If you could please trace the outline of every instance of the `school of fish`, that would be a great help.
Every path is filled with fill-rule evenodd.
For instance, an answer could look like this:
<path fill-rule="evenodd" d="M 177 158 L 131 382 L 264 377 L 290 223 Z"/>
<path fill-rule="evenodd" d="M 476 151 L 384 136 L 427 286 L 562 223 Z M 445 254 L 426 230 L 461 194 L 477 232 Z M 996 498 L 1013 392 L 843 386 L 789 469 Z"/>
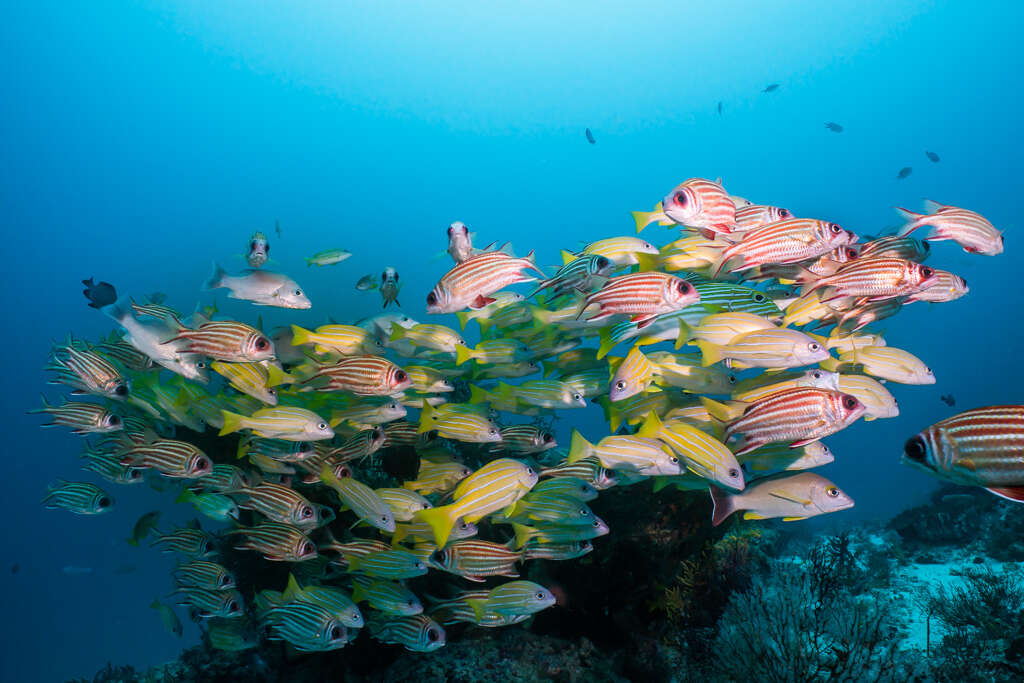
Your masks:
<path fill-rule="evenodd" d="M 715 526 L 740 510 L 744 518 L 797 520 L 850 508 L 855 502 L 832 482 L 811 470 L 835 459 L 823 439 L 859 421 L 896 417 L 900 409 L 885 383 L 930 384 L 937 381 L 925 362 L 865 328 L 915 302 L 947 303 L 969 293 L 965 280 L 925 263 L 931 241 L 952 240 L 970 254 L 995 255 L 1003 251 L 1002 233 L 974 211 L 929 202 L 924 214 L 900 209 L 908 224 L 899 234 L 864 239 L 848 227 L 730 195 L 719 182 L 694 177 L 671 189 L 650 212 L 633 212 L 637 234 L 654 224 L 660 246 L 634 235 L 608 237 L 562 253 L 559 268 L 541 268 L 533 251 L 516 257 L 509 246 L 474 248 L 470 231 L 461 221 L 449 225 L 447 253 L 454 262 L 432 290 L 416 295 L 422 322 L 398 311 L 309 329 L 294 325 L 269 331 L 200 307 L 188 316 L 158 301 L 111 300 L 112 287 L 89 298 L 115 329 L 108 338 L 94 342 L 71 338 L 53 347 L 47 368 L 72 396 L 39 408 L 51 422 L 87 438 L 81 468 L 105 487 L 149 482 L 160 491 L 172 484 L 178 503 L 191 506 L 208 522 L 160 531 L 156 511 L 138 520 L 129 542 L 152 536 L 154 547 L 178 555 L 174 593 L 204 624 L 212 646 L 234 651 L 258 646 L 261 633 L 304 653 L 342 648 L 366 629 L 370 637 L 423 653 L 445 645 L 445 626 L 462 622 L 488 628 L 519 623 L 557 603 L 552 590 L 522 578 L 524 562 L 573 560 L 594 550 L 593 540 L 614 531 L 588 505 L 610 486 L 650 486 L 665 497 L 711 494 Z M 1024 442 L 1023 409 L 1006 407 L 938 425 L 907 442 L 904 458 L 916 466 L 1020 500 L 1024 465 L 999 454 L 1011 431 L 1013 444 Z M 267 270 L 270 246 L 266 235 L 256 232 L 247 245 L 248 270 L 229 275 L 217 265 L 203 289 L 228 289 L 232 298 L 284 309 L 307 309 L 315 305 L 291 277 Z M 88 516 L 112 511 L 115 497 L 91 481 L 62 481 L 45 493 L 44 505 Z M 239 550 L 291 565 L 285 586 L 241 586 L 222 558 Z M 601 405 L 608 427 L 558 443 L 550 421 L 557 412 L 584 409 L 591 402 Z M 360 278 L 356 290 L 381 289 L 383 307 L 400 307 L 398 273 L 388 266 L 379 278 Z M 306 259 L 308 266 L 337 265 L 351 254 L 333 248 Z M 168 630 L 181 635 L 181 625 L 171 606 L 153 601 Z M 418 588 L 426 574 L 450 577 L 441 595 Z M 471 346 L 464 335 L 476 327 L 480 341 Z"/>

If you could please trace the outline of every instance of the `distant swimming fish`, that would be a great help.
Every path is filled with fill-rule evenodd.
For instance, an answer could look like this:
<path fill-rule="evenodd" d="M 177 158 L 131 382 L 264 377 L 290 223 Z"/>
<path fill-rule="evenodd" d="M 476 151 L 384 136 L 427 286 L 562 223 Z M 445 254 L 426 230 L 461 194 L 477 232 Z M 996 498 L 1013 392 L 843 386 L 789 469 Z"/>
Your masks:
<path fill-rule="evenodd" d="M 351 252 L 343 249 L 334 249 L 320 252 L 310 258 L 306 258 L 307 263 L 307 267 L 314 265 L 321 266 L 327 266 L 339 263 L 347 259 L 351 256 Z"/>
<path fill-rule="evenodd" d="M 359 291 L 366 291 L 377 288 L 377 284 L 375 281 L 375 275 L 369 274 L 360 278 L 354 287 Z"/>
<path fill-rule="evenodd" d="M 897 175 L 897 179 L 904 179 L 908 177 L 913 171 L 912 167 L 904 167 L 899 170 Z"/>
<path fill-rule="evenodd" d="M 86 289 L 82 291 L 86 298 L 90 300 L 89 306 L 98 309 L 102 308 L 115 302 L 118 297 L 114 286 L 106 282 L 95 283 L 91 277 L 86 280 L 82 280 L 82 284 L 86 286 Z"/>
<path fill-rule="evenodd" d="M 722 114 L 723 108 L 723 104 L 720 100 L 717 105 L 717 111 L 720 117 Z"/>
<path fill-rule="evenodd" d="M 269 257 L 269 242 L 265 235 L 261 232 L 256 232 L 251 236 L 246 257 L 249 268 L 257 269 L 266 263 Z"/>
<path fill-rule="evenodd" d="M 275 231 L 277 238 L 281 238 L 281 231 L 280 227 L 279 222 L 278 220 L 275 220 Z"/>
<path fill-rule="evenodd" d="M 772 83 L 765 87 L 761 92 L 764 93 L 768 93 L 772 92 L 776 90 L 780 87 L 780 83 Z"/>
<path fill-rule="evenodd" d="M 585 134 L 587 141 L 591 144 L 596 144 L 596 140 L 593 135 L 593 134 L 589 128 L 585 128 Z"/>
<path fill-rule="evenodd" d="M 829 130 L 836 133 L 842 133 L 844 129 L 841 125 L 835 122 L 827 122 L 823 125 Z"/>
<path fill-rule="evenodd" d="M 931 151 L 926 151 L 925 153 L 928 159 L 934 163 L 937 163 L 941 160 L 938 154 Z"/>
<path fill-rule="evenodd" d="M 390 303 L 395 303 L 399 308 L 401 305 L 397 298 L 400 288 L 398 280 L 399 276 L 397 272 L 394 268 L 389 266 L 382 272 L 380 289 L 383 303 L 383 308 L 387 308 Z"/>
<path fill-rule="evenodd" d="M 956 402 L 955 398 L 952 394 L 940 395 L 940 399 L 947 405 L 951 407 L 955 406 Z"/>

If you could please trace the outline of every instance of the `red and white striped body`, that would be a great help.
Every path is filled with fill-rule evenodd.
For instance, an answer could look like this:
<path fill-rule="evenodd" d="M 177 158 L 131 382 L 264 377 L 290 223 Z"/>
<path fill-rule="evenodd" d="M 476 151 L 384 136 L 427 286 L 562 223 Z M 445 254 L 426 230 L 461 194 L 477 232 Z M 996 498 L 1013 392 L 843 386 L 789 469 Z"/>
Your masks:
<path fill-rule="evenodd" d="M 332 365 L 320 367 L 317 372 L 304 382 L 321 391 L 347 391 L 358 395 L 371 396 L 391 395 L 411 387 L 412 381 L 404 370 L 388 360 L 379 356 L 363 355 L 346 358 Z"/>
<path fill-rule="evenodd" d="M 987 487 L 995 494 L 1020 502 L 1024 499 L 1024 405 L 1005 405 L 979 408 L 962 413 L 936 423 L 909 440 L 904 447 L 904 461 L 954 483 Z"/>
<path fill-rule="evenodd" d="M 900 236 L 906 236 L 923 226 L 928 226 L 930 230 L 925 240 L 934 241 L 953 240 L 967 252 L 985 255 L 997 255 L 1003 252 L 1003 235 L 986 219 L 976 212 L 956 207 L 942 205 L 926 199 L 926 206 L 931 214 L 920 214 L 901 208 L 896 209 L 908 222 L 900 232 Z"/>
<path fill-rule="evenodd" d="M 789 443 L 794 448 L 822 438 L 841 430 L 863 415 L 866 408 L 855 396 L 827 389 L 803 387 L 777 392 L 755 402 L 737 419 L 728 424 L 725 433 L 726 440 L 737 435 L 743 435 L 743 446 L 734 453 L 741 456 L 769 443 Z"/>
<path fill-rule="evenodd" d="M 736 231 L 743 232 L 752 230 L 768 224 L 793 218 L 792 214 L 786 209 L 778 207 L 765 205 L 751 205 L 736 209 L 735 213 Z"/>
<path fill-rule="evenodd" d="M 736 218 L 736 206 L 728 194 L 720 184 L 709 180 L 698 178 L 692 178 L 685 181 L 672 190 L 662 201 L 662 210 L 667 218 L 678 224 L 708 230 L 714 233 L 729 233 L 737 229 Z"/>
<path fill-rule="evenodd" d="M 674 276 L 660 272 L 642 272 L 610 278 L 601 289 L 586 298 L 580 316 L 590 305 L 597 304 L 600 308 L 599 312 L 587 320 L 594 321 L 618 314 L 631 315 L 631 321 L 639 323 L 641 328 L 658 315 L 678 310 L 699 301 L 699 294 L 690 282 Z"/>
<path fill-rule="evenodd" d="M 234 321 L 216 321 L 202 324 L 196 329 L 181 329 L 174 338 L 164 343 L 185 342 L 177 345 L 178 350 L 198 354 L 222 361 L 235 362 L 252 362 L 275 359 L 274 347 L 269 338 L 256 329 L 243 323 Z"/>
<path fill-rule="evenodd" d="M 185 478 L 194 479 L 209 475 L 212 471 L 212 462 L 203 452 L 191 443 L 167 439 L 159 439 L 146 444 L 137 445 L 127 450 L 121 460 L 122 464 L 134 467 L 155 469 L 163 475 L 172 478 Z"/>
<path fill-rule="evenodd" d="M 452 313 L 468 308 L 479 309 L 494 301 L 489 295 L 513 284 L 535 282 L 537 278 L 525 276 L 520 271 L 531 268 L 544 278 L 545 274 L 537 268 L 533 260 L 533 251 L 526 258 L 518 258 L 499 251 L 490 251 L 473 256 L 455 266 L 443 276 L 427 298 L 427 313 Z"/>
<path fill-rule="evenodd" d="M 739 263 L 726 270 L 731 273 L 742 272 L 761 265 L 770 264 L 791 264 L 824 255 L 838 248 L 856 242 L 857 236 L 835 224 L 820 220 L 800 218 L 785 220 L 769 224 L 743 234 L 741 241 L 723 250 L 715 276 L 732 263 Z"/>
<path fill-rule="evenodd" d="M 857 259 L 841 268 L 833 275 L 821 278 L 814 283 L 808 291 L 812 291 L 825 286 L 831 290 L 830 296 L 821 299 L 825 302 L 845 297 L 867 298 L 867 302 L 875 302 L 901 296 L 907 296 L 926 288 L 934 283 L 935 271 L 931 267 L 903 259 L 886 257 Z"/>

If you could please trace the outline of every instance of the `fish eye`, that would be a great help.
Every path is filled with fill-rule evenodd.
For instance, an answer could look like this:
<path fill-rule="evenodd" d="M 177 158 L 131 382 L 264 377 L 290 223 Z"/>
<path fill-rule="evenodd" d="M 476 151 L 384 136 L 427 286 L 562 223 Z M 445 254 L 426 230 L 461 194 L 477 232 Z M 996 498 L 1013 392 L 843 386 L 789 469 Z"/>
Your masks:
<path fill-rule="evenodd" d="M 930 277 L 934 274 L 934 270 L 927 266 L 921 266 L 921 272 L 922 276 L 926 278 Z"/>
<path fill-rule="evenodd" d="M 851 395 L 844 395 L 842 399 L 843 406 L 848 410 L 852 410 L 857 407 L 858 403 L 857 399 Z"/>
<path fill-rule="evenodd" d="M 254 251 L 257 247 L 257 243 L 256 241 L 252 241 L 250 245 L 250 249 Z"/>
<path fill-rule="evenodd" d="M 268 339 L 264 337 L 258 337 L 255 341 L 255 348 L 258 350 L 265 350 L 269 347 L 270 343 Z"/>
<path fill-rule="evenodd" d="M 447 230 L 447 234 L 450 236 L 452 235 L 453 227 L 449 227 Z"/>
<path fill-rule="evenodd" d="M 121 421 L 119 417 L 115 415 L 111 415 L 108 420 L 108 424 L 112 426 L 117 425 L 121 423 Z"/>
<path fill-rule="evenodd" d="M 202 361 L 197 361 L 195 364 L 195 368 L 201 370 L 206 368 L 206 363 Z"/>
<path fill-rule="evenodd" d="M 620 380 L 615 383 L 615 388 L 619 390 L 624 390 L 626 387 L 626 382 L 622 380 Z"/>
<path fill-rule="evenodd" d="M 381 278 L 382 280 L 386 280 L 388 275 L 387 271 L 386 271 L 382 273 Z"/>
<path fill-rule="evenodd" d="M 228 611 L 231 612 L 235 612 L 239 610 L 239 606 L 237 602 L 233 600 L 228 603 Z"/>
<path fill-rule="evenodd" d="M 685 192 L 680 192 L 675 195 L 674 199 L 677 205 L 681 207 L 685 207 L 687 203 L 687 197 Z"/>
<path fill-rule="evenodd" d="M 808 349 L 812 351 L 817 351 L 821 349 L 820 345 L 816 342 L 812 342 L 808 344 Z"/>
<path fill-rule="evenodd" d="M 670 458 L 670 462 L 673 464 L 678 464 L 679 461 L 678 457 L 674 456 L 673 456 Z"/>
<path fill-rule="evenodd" d="M 783 208 L 779 208 L 778 214 L 781 219 L 787 219 L 792 216 L 791 212 L 787 209 Z"/>
<path fill-rule="evenodd" d="M 917 462 L 924 463 L 927 453 L 927 448 L 923 438 L 919 436 L 915 436 L 908 440 L 904 446 L 904 455 L 911 460 Z"/>
<path fill-rule="evenodd" d="M 572 397 L 574 401 L 581 401 L 583 398 L 581 394 L 579 393 L 574 393 Z"/>
<path fill-rule="evenodd" d="M 301 554 L 304 555 L 312 554 L 315 552 L 312 543 L 308 542 L 304 542 L 301 547 Z"/>
<path fill-rule="evenodd" d="M 961 278 L 961 282 L 963 287 L 967 287 L 967 281 L 965 278 Z"/>
<path fill-rule="evenodd" d="M 437 299 L 436 294 L 432 292 L 427 295 L 426 300 L 429 306 L 430 305 L 434 305 L 437 303 Z"/>
<path fill-rule="evenodd" d="M 275 396 L 278 394 L 277 393 L 276 389 L 272 388 L 268 388 L 267 391 L 270 396 Z"/>
<path fill-rule="evenodd" d="M 406 372 L 401 370 L 395 372 L 395 377 L 398 382 L 403 382 L 407 380 L 408 376 Z"/>
<path fill-rule="evenodd" d="M 313 512 L 311 508 L 307 506 L 303 506 L 300 511 L 301 517 L 306 518 L 312 516 Z"/>
<path fill-rule="evenodd" d="M 842 229 L 838 224 L 830 223 L 829 226 L 828 226 L 832 233 L 837 234 L 841 233 Z"/>
<path fill-rule="evenodd" d="M 829 487 L 825 489 L 827 495 L 834 498 L 838 497 L 839 493 L 839 489 L 835 487 Z"/>
<path fill-rule="evenodd" d="M 732 385 L 736 384 L 738 380 L 735 375 L 730 375 L 728 379 L 728 382 Z"/>
<path fill-rule="evenodd" d="M 812 372 L 812 378 L 817 379 L 821 379 L 822 375 L 820 371 L 816 370 Z"/>
<path fill-rule="evenodd" d="M 142 471 L 139 469 L 131 469 L 128 475 L 129 479 L 136 480 L 141 479 L 143 475 Z"/>
<path fill-rule="evenodd" d="M 468 523 L 464 522 L 460 525 L 460 529 L 464 531 L 468 530 L 470 528 L 469 527 Z"/>
<path fill-rule="evenodd" d="M 318 430 L 325 431 L 328 427 L 327 423 L 321 422 L 317 425 Z"/>
<path fill-rule="evenodd" d="M 734 468 L 730 468 L 727 473 L 730 478 L 734 479 L 739 478 L 740 474 L 740 470 Z"/>
<path fill-rule="evenodd" d="M 492 428 L 490 429 L 489 430 L 489 434 L 494 435 L 498 433 L 498 430 L 493 428 Z"/>
<path fill-rule="evenodd" d="M 232 582 L 231 576 L 225 575 L 221 578 L 220 584 L 225 587 L 230 585 Z"/>
<path fill-rule="evenodd" d="M 330 640 L 337 640 L 341 639 L 342 635 L 342 631 L 339 626 L 335 626 L 331 629 L 330 636 Z"/>
<path fill-rule="evenodd" d="M 381 521 L 386 523 L 388 520 L 388 519 L 387 515 L 382 515 L 380 519 L 381 519 Z"/>
<path fill-rule="evenodd" d="M 606 257 L 600 256 L 596 261 L 596 265 L 598 269 L 602 269 L 606 268 L 610 265 L 610 261 Z"/>
<path fill-rule="evenodd" d="M 98 507 L 102 509 L 103 508 L 108 508 L 111 504 L 111 500 L 105 496 L 100 498 L 97 502 Z"/>
<path fill-rule="evenodd" d="M 298 289 L 297 289 L 292 293 L 296 296 L 300 296 L 302 295 L 302 291 Z"/>
<path fill-rule="evenodd" d="M 689 283 L 685 281 L 682 281 L 677 284 L 677 288 L 680 294 L 686 294 L 690 292 L 691 287 Z"/>
<path fill-rule="evenodd" d="M 440 636 L 436 629 L 432 628 L 428 628 L 426 632 L 427 638 L 430 642 L 435 642 L 439 640 Z"/>
<path fill-rule="evenodd" d="M 553 440 L 554 436 L 550 433 L 544 432 L 541 437 L 543 443 L 551 443 Z"/>
<path fill-rule="evenodd" d="M 539 593 L 536 593 L 536 598 L 539 600 L 543 600 L 544 596 L 545 595 L 541 592 L 537 592 Z"/>
<path fill-rule="evenodd" d="M 123 396 L 127 395 L 128 391 L 127 385 L 122 384 L 118 384 L 114 390 L 114 393 L 119 396 Z"/>
<path fill-rule="evenodd" d="M 766 301 L 766 297 L 762 294 L 758 293 L 753 296 L 755 302 L 762 303 Z"/>

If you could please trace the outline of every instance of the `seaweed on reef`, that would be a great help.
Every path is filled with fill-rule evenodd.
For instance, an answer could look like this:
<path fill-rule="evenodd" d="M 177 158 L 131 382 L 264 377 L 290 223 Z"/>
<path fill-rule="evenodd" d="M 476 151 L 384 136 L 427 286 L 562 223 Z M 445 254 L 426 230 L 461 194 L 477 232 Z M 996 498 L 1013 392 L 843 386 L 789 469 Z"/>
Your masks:
<path fill-rule="evenodd" d="M 997 573 L 987 568 L 967 568 L 961 574 L 964 580 L 962 585 L 926 589 L 919 598 L 925 605 L 928 616 L 937 620 L 944 633 L 936 647 L 930 649 L 930 668 L 933 675 L 940 680 L 981 681 L 1018 681 L 1024 678 L 1024 587 L 1019 576 L 1005 571 Z"/>
<path fill-rule="evenodd" d="M 723 680 L 792 681 L 908 681 L 915 677 L 914 665 L 900 650 L 896 627 L 887 605 L 869 597 L 857 595 L 857 576 L 864 576 L 849 553 L 848 538 L 837 537 L 815 545 L 804 562 L 773 561 L 767 574 L 756 578 L 750 589 L 733 595 L 721 618 L 714 649 L 718 654 L 714 673 Z"/>

